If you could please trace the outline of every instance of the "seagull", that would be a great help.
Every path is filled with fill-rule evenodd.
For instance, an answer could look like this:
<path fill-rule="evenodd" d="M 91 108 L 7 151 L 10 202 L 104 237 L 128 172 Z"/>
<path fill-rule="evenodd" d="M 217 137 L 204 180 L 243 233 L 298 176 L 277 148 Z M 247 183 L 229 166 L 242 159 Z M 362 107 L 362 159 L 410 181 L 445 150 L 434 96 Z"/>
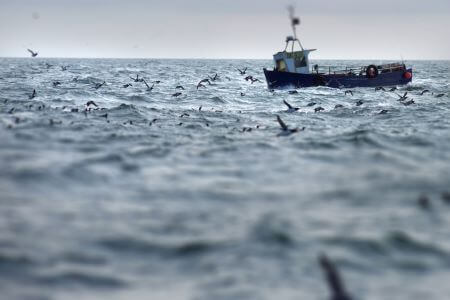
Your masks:
<path fill-rule="evenodd" d="M 172 97 L 177 97 L 182 95 L 182 93 L 181 92 L 177 92 L 177 93 L 172 94 Z"/>
<path fill-rule="evenodd" d="M 387 114 L 388 112 L 389 111 L 384 109 L 380 111 L 379 114 Z"/>
<path fill-rule="evenodd" d="M 87 108 L 88 107 L 91 105 L 96 106 L 94 107 L 98 107 L 98 105 L 93 101 L 91 100 L 89 101 L 85 104 Z"/>
<path fill-rule="evenodd" d="M 291 104 L 290 105 L 287 101 L 283 100 L 283 102 L 288 108 L 289 109 L 285 111 L 288 113 L 291 113 L 296 111 L 300 109 L 297 107 L 292 107 Z"/>
<path fill-rule="evenodd" d="M 344 95 L 351 94 L 352 97 L 353 95 L 353 91 L 350 90 L 346 90 L 345 93 L 346 94 Z"/>
<path fill-rule="evenodd" d="M 313 110 L 316 112 L 324 111 L 324 108 L 319 106 L 320 107 L 317 107 Z"/>
<path fill-rule="evenodd" d="M 238 69 L 237 69 L 240 73 L 240 75 L 245 75 L 247 70 L 247 67 L 242 70 Z"/>
<path fill-rule="evenodd" d="M 297 128 L 293 129 L 289 129 L 286 124 L 282 121 L 280 117 L 277 114 L 277 120 L 280 126 L 282 131 L 276 136 L 287 136 L 293 133 L 298 132 L 305 129 L 305 127 L 304 127 L 301 129 Z"/>
<path fill-rule="evenodd" d="M 54 87 L 56 87 L 62 84 L 61 83 L 60 81 L 55 81 L 52 83 Z"/>
<path fill-rule="evenodd" d="M 33 94 L 29 96 L 29 98 L 30 100 L 35 98 L 37 93 L 35 89 L 34 89 L 32 93 Z"/>
<path fill-rule="evenodd" d="M 317 104 L 316 102 L 311 102 L 307 104 L 307 107 L 311 107 Z"/>
<path fill-rule="evenodd" d="M 442 94 L 439 94 L 434 97 L 439 98 L 440 98 L 446 95 L 444 93 L 440 93 Z"/>
<path fill-rule="evenodd" d="M 398 87 L 393 87 L 388 91 L 392 92 L 398 89 L 396 88 Z"/>
<path fill-rule="evenodd" d="M 356 102 L 356 106 L 361 106 L 364 102 L 361 100 L 360 100 Z"/>
<path fill-rule="evenodd" d="M 202 79 L 199 83 L 200 84 L 205 83 L 205 82 L 209 84 L 210 86 L 211 84 L 211 83 L 209 79 L 207 77 L 206 79 Z"/>
<path fill-rule="evenodd" d="M 211 81 L 210 83 L 209 79 L 202 79 L 197 85 L 197 90 L 201 87 L 207 87 L 202 83 L 206 82 L 210 85 L 211 85 Z"/>
<path fill-rule="evenodd" d="M 144 84 L 147 86 L 147 90 L 150 91 L 152 91 L 154 87 L 155 83 L 152 83 L 154 84 L 150 87 L 146 81 L 145 80 L 144 78 L 143 80 Z"/>
<path fill-rule="evenodd" d="M 334 108 L 336 109 L 345 107 L 341 104 L 336 104 Z"/>
<path fill-rule="evenodd" d="M 408 101 L 403 103 L 405 106 L 408 106 L 415 103 L 416 102 L 412 99 Z"/>
<path fill-rule="evenodd" d="M 36 57 L 38 54 L 38 52 L 34 52 L 33 50 L 29 49 L 27 49 L 28 51 L 31 55 L 31 57 Z"/>
<path fill-rule="evenodd" d="M 348 294 L 345 289 L 344 285 L 341 279 L 338 271 L 336 267 L 328 258 L 325 254 L 321 254 L 319 258 L 319 262 L 325 274 L 328 285 L 331 292 L 331 300 L 350 300 L 352 299 Z"/>
<path fill-rule="evenodd" d="M 259 79 L 255 78 L 251 77 L 253 78 L 250 78 L 252 84 L 256 82 L 261 82 Z"/>
<path fill-rule="evenodd" d="M 123 88 L 127 88 L 133 85 L 130 83 L 127 84 L 125 84 L 124 83 Z"/>
<path fill-rule="evenodd" d="M 294 90 L 291 90 L 287 92 L 290 94 L 298 94 L 298 91 Z"/>
<path fill-rule="evenodd" d="M 61 70 L 63 71 L 66 71 L 67 69 L 67 67 L 65 66 L 61 66 Z"/>
<path fill-rule="evenodd" d="M 208 75 L 208 77 L 209 77 L 211 81 L 216 81 L 218 78 L 218 74 L 217 73 L 212 77 Z"/>
<path fill-rule="evenodd" d="M 405 92 L 403 96 L 401 96 L 397 94 L 398 98 L 399 97 L 398 101 L 403 101 L 407 99 L 408 97 L 407 96 L 408 92 Z"/>
<path fill-rule="evenodd" d="M 97 83 L 94 87 L 95 89 L 99 89 L 100 88 L 106 84 L 105 80 L 103 83 Z"/>
<path fill-rule="evenodd" d="M 423 90 L 420 94 L 421 96 L 428 92 L 431 92 L 427 89 Z"/>
<path fill-rule="evenodd" d="M 385 87 L 375 87 L 375 91 L 382 90 L 383 91 L 387 91 L 383 88 Z"/>
<path fill-rule="evenodd" d="M 135 82 L 143 82 L 144 79 L 143 78 L 139 78 L 139 73 L 138 75 L 137 73 L 136 78 L 134 78 L 130 76 L 130 80 L 131 79 Z"/>

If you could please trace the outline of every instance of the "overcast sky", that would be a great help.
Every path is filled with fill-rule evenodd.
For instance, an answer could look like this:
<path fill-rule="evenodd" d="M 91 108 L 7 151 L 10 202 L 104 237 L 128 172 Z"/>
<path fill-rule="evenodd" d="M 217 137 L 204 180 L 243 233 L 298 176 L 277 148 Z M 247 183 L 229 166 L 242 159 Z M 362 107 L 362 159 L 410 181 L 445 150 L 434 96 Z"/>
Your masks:
<path fill-rule="evenodd" d="M 361 59 L 450 59 L 450 0 L 378 0 L 374 1 L 356 0 L 205 0 L 4 0 L 0 0 L 0 56 L 28 56 L 26 48 L 36 49 L 44 57 L 105 57 L 182 58 L 271 58 L 274 53 L 284 48 L 284 38 L 291 33 L 287 9 L 287 4 L 295 4 L 297 14 L 301 17 L 302 23 L 299 29 L 299 35 L 305 48 L 318 48 L 311 58 Z"/>

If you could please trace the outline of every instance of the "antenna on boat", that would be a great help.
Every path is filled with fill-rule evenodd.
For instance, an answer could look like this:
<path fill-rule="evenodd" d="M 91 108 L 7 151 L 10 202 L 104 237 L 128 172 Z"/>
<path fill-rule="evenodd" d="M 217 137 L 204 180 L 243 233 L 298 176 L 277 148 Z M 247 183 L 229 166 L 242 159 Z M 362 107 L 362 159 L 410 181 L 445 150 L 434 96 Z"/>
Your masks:
<path fill-rule="evenodd" d="M 297 25 L 300 25 L 300 18 L 296 17 L 295 16 L 295 10 L 293 5 L 289 5 L 291 6 L 288 6 L 289 15 L 290 15 L 291 24 L 294 35 L 293 39 L 287 38 L 286 42 L 292 41 L 292 52 L 294 52 L 294 45 L 295 41 L 297 41 L 302 51 L 304 51 L 304 49 L 300 41 L 297 37 L 296 28 Z"/>

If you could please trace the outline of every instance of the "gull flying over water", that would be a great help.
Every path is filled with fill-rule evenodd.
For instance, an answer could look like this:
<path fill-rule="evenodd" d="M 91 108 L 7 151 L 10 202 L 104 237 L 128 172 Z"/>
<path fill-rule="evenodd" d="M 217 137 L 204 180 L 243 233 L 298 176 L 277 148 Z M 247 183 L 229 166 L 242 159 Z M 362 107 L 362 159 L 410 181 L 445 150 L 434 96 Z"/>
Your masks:
<path fill-rule="evenodd" d="M 242 70 L 238 68 L 237 70 L 240 72 L 240 75 L 245 75 L 247 70 L 247 67 Z"/>
<path fill-rule="evenodd" d="M 211 84 L 211 83 L 209 79 L 202 79 L 197 85 L 197 90 L 201 87 L 206 87 L 203 83 L 207 82 L 210 86 Z"/>
<path fill-rule="evenodd" d="M 402 103 L 406 106 L 408 106 L 415 103 L 416 102 L 412 99 L 410 100 Z"/>
<path fill-rule="evenodd" d="M 290 129 L 288 127 L 277 114 L 277 120 L 281 128 L 281 132 L 276 136 L 287 136 L 294 133 L 298 132 L 305 129 L 305 127 L 304 127 L 301 129 L 298 128 Z"/>
<path fill-rule="evenodd" d="M 32 93 L 33 94 L 29 96 L 29 98 L 30 100 L 35 98 L 37 93 L 36 92 L 35 88 Z"/>
<path fill-rule="evenodd" d="M 27 49 L 28 51 L 31 55 L 31 57 L 36 57 L 38 54 L 38 52 L 34 52 L 33 50 L 29 49 Z"/>
<path fill-rule="evenodd" d="M 352 299 L 346 291 L 345 287 L 338 271 L 336 267 L 328 258 L 325 254 L 321 254 L 319 258 L 319 262 L 326 277 L 326 280 L 328 284 L 329 288 L 331 292 L 331 298 L 329 299 L 336 300 L 350 300 Z"/>
<path fill-rule="evenodd" d="M 407 99 L 408 97 L 407 96 L 408 92 L 405 92 L 403 96 L 401 96 L 397 94 L 398 98 L 399 97 L 398 101 L 403 101 Z"/>
<path fill-rule="evenodd" d="M 146 81 L 144 80 L 146 79 L 142 79 L 147 88 L 148 91 L 152 91 L 154 87 L 155 83 L 153 83 L 151 87 L 150 87 Z"/>
<path fill-rule="evenodd" d="M 216 81 L 218 78 L 218 74 L 217 73 L 212 77 L 208 75 L 209 79 L 212 81 Z"/>
<path fill-rule="evenodd" d="M 88 107 L 91 105 L 96 106 L 94 107 L 98 107 L 98 105 L 93 101 L 91 100 L 89 101 L 85 104 L 87 108 Z"/>
<path fill-rule="evenodd" d="M 134 78 L 130 76 L 130 80 L 131 79 L 135 82 L 142 82 L 145 80 L 143 78 L 139 78 L 139 74 L 136 74 L 136 78 Z"/>
<path fill-rule="evenodd" d="M 299 110 L 299 108 L 297 107 L 292 107 L 291 103 L 290 105 L 286 100 L 283 100 L 283 103 L 288 107 L 288 111 L 287 109 L 286 112 L 291 113 Z"/>
<path fill-rule="evenodd" d="M 106 83 L 104 80 L 103 83 L 99 83 L 95 84 L 94 88 L 97 89 L 98 89 L 105 85 Z"/>

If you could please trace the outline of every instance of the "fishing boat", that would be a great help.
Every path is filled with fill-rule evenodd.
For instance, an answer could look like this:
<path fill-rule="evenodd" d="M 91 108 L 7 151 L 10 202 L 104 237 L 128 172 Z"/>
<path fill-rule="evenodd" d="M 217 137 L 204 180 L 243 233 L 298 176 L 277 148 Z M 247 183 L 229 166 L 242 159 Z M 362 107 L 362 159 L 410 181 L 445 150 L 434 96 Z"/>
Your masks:
<path fill-rule="evenodd" d="M 318 64 L 310 65 L 309 54 L 317 49 L 304 49 L 301 42 L 297 37 L 296 26 L 300 25 L 300 19 L 294 16 L 293 8 L 290 8 L 290 18 L 293 31 L 293 36 L 286 37 L 286 45 L 284 50 L 273 55 L 273 59 L 275 65 L 273 70 L 263 69 L 269 89 L 288 87 L 289 86 L 297 88 L 324 86 L 335 88 L 374 87 L 405 85 L 412 81 L 412 68 L 407 68 L 403 62 L 399 62 L 386 64 L 370 64 L 366 66 L 352 67 L 345 67 L 319 66 Z M 294 51 L 297 43 L 301 50 Z"/>

